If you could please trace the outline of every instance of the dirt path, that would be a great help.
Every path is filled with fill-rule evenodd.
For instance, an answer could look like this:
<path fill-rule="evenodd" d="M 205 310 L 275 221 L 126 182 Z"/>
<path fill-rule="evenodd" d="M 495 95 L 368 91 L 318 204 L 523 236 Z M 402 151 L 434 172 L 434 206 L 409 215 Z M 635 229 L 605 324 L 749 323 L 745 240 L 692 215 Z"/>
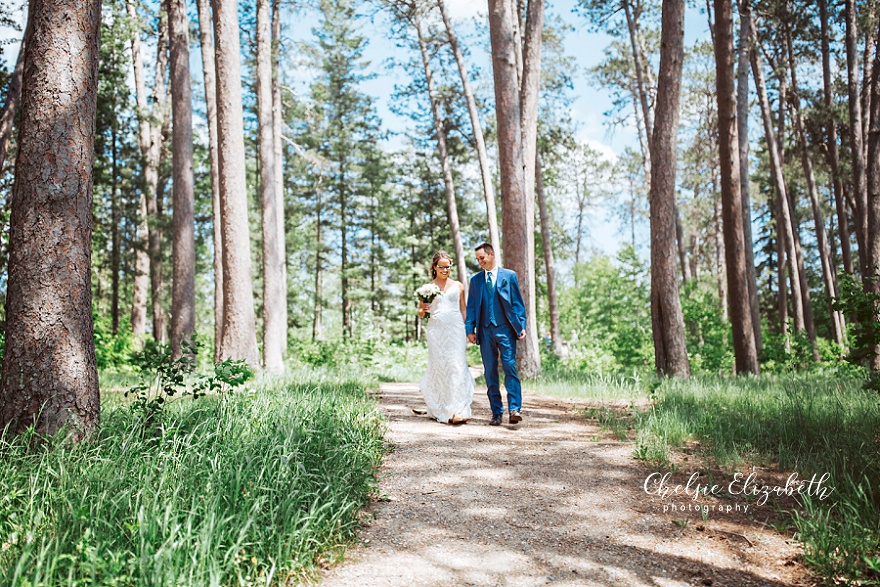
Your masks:
<path fill-rule="evenodd" d="M 488 427 L 490 414 L 484 388 L 477 391 L 473 420 L 459 427 L 440 424 L 412 411 L 425 409 L 416 384 L 382 384 L 379 402 L 389 421 L 388 440 L 395 444 L 380 476 L 383 498 L 373 506 L 373 518 L 361 534 L 362 543 L 348 552 L 344 563 L 328 572 L 323 587 L 556 586 L 774 586 L 808 584 L 806 572 L 794 561 L 799 548 L 764 524 L 770 510 L 753 507 L 748 514 L 711 513 L 706 521 L 696 512 L 663 513 L 664 502 L 643 492 L 645 477 L 654 471 L 632 458 L 632 443 L 617 441 L 581 415 L 585 402 L 525 395 L 524 420 L 519 426 Z M 739 505 L 714 499 L 702 503 Z M 691 500 L 678 498 L 675 503 L 687 506 Z"/>

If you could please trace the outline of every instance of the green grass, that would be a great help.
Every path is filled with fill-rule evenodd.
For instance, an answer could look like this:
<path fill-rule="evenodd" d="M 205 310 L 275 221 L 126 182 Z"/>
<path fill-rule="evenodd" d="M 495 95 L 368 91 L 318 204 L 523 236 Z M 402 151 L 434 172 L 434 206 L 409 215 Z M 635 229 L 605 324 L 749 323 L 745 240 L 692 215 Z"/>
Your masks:
<path fill-rule="evenodd" d="M 704 461 L 726 470 L 743 470 L 751 465 L 767 466 L 785 472 L 797 472 L 801 479 L 830 474 L 826 485 L 834 488 L 834 494 L 824 500 L 802 496 L 799 511 L 790 512 L 799 538 L 806 548 L 802 559 L 824 577 L 842 577 L 862 585 L 880 585 L 880 409 L 880 397 L 861 388 L 862 379 L 828 373 L 733 378 L 695 377 L 688 380 L 663 380 L 654 391 L 655 403 L 647 410 L 635 414 L 635 456 L 661 467 L 671 467 L 672 452 L 692 440 L 699 441 Z M 619 382 L 611 392 L 612 397 L 621 390 Z M 630 419 L 632 411 L 621 415 Z M 590 384 L 582 387 L 590 393 Z M 597 397 L 607 397 L 607 391 Z"/>
<path fill-rule="evenodd" d="M 524 392 L 550 396 L 604 400 L 619 399 L 632 400 L 649 397 L 651 387 L 658 385 L 654 374 L 645 374 L 636 370 L 628 374 L 607 374 L 586 372 L 551 364 L 546 365 L 540 379 L 524 382 Z"/>
<path fill-rule="evenodd" d="M 119 401 L 104 409 L 100 431 L 92 441 L 74 445 L 53 441 L 30 445 L 27 437 L 0 438 L 0 586 L 176 586 L 278 584 L 310 572 L 315 564 L 332 557 L 353 535 L 360 511 L 375 490 L 375 473 L 384 453 L 383 424 L 361 380 L 341 378 L 331 373 L 300 370 L 284 380 L 265 379 L 229 397 L 176 401 L 170 407 L 161 427 L 146 429 Z"/>

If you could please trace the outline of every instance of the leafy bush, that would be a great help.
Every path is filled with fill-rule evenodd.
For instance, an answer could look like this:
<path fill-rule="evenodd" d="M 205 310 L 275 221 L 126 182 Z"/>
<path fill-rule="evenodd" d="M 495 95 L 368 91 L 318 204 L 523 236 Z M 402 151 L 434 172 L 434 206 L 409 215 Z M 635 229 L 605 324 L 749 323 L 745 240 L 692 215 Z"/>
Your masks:
<path fill-rule="evenodd" d="M 134 350 L 134 342 L 130 327 L 122 323 L 116 335 L 112 333 L 111 320 L 109 316 L 93 313 L 94 336 L 97 366 L 99 370 L 113 369 L 115 370 L 130 371 L 132 367 L 132 354 Z"/>
<path fill-rule="evenodd" d="M 600 254 L 595 255 L 587 262 L 576 265 L 574 269 L 574 285 L 563 290 L 561 297 L 561 319 L 563 333 L 576 332 L 578 340 L 569 344 L 569 356 L 564 362 L 575 368 L 601 372 L 609 372 L 647 365 L 653 361 L 653 345 L 651 333 L 650 304 L 647 268 L 631 247 L 625 247 L 615 260 Z"/>
<path fill-rule="evenodd" d="M 861 284 L 857 283 L 851 274 L 843 274 L 840 278 L 840 298 L 835 300 L 834 308 L 841 311 L 850 318 L 848 326 L 849 342 L 849 361 L 855 364 L 866 365 L 873 348 L 880 343 L 880 295 L 865 291 Z M 866 382 L 865 387 L 880 392 L 880 375 L 872 373 Z M 879 279 L 876 275 L 862 278 L 869 283 L 874 283 Z"/>
<path fill-rule="evenodd" d="M 696 280 L 690 280 L 683 289 L 681 297 L 683 315 L 686 329 L 686 343 L 692 371 L 720 374 L 732 372 L 734 361 L 732 342 L 732 332 L 729 324 L 723 318 L 719 301 L 716 293 L 699 284 Z"/>
<path fill-rule="evenodd" d="M 184 340 L 182 344 L 183 355 L 174 360 L 170 345 L 148 344 L 143 351 L 135 354 L 136 361 L 143 376 L 142 381 L 125 392 L 126 397 L 133 395 L 135 400 L 131 403 L 131 409 L 142 416 L 146 425 L 151 425 L 164 413 L 167 402 L 175 396 L 190 396 L 195 400 L 209 393 L 216 393 L 223 397 L 226 392 L 242 385 L 252 378 L 254 374 L 244 360 L 227 360 L 215 363 L 213 375 L 200 374 L 196 372 L 198 352 L 198 343 Z"/>
<path fill-rule="evenodd" d="M 376 342 L 371 339 L 367 339 L 351 341 L 343 341 L 337 340 L 329 341 L 323 340 L 313 341 L 293 339 L 289 345 L 289 355 L 293 360 L 305 365 L 328 367 L 348 367 L 354 364 L 369 365 L 372 360 Z"/>

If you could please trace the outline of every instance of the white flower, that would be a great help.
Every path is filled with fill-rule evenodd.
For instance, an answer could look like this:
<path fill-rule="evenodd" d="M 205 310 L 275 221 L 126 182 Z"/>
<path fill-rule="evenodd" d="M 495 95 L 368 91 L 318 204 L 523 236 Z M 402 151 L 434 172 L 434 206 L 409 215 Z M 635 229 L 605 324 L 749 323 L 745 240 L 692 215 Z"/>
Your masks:
<path fill-rule="evenodd" d="M 443 293 L 435 283 L 428 283 L 418 288 L 414 293 L 415 295 L 421 302 L 429 304 L 437 297 Z M 425 312 L 424 319 L 430 319 L 430 312 Z"/>
<path fill-rule="evenodd" d="M 425 303 L 430 303 L 438 296 L 442 294 L 442 292 L 436 284 L 428 283 L 418 288 L 415 292 L 416 297 L 421 301 Z"/>

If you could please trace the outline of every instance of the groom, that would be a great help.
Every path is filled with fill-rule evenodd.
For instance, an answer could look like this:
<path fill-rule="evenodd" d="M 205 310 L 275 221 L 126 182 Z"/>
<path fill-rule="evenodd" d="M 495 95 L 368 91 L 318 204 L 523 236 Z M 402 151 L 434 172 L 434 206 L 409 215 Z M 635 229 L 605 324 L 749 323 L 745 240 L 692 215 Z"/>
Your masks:
<path fill-rule="evenodd" d="M 470 281 L 465 326 L 468 340 L 473 344 L 479 343 L 492 414 L 490 425 L 497 426 L 501 424 L 504 410 L 499 386 L 498 363 L 499 353 L 508 397 L 509 423 L 514 425 L 522 420 L 520 412 L 522 399 L 521 385 L 516 368 L 516 340 L 524 340 L 526 333 L 526 315 L 516 272 L 496 266 L 494 249 L 489 243 L 482 243 L 476 249 L 476 258 L 483 270 L 472 277 Z"/>

